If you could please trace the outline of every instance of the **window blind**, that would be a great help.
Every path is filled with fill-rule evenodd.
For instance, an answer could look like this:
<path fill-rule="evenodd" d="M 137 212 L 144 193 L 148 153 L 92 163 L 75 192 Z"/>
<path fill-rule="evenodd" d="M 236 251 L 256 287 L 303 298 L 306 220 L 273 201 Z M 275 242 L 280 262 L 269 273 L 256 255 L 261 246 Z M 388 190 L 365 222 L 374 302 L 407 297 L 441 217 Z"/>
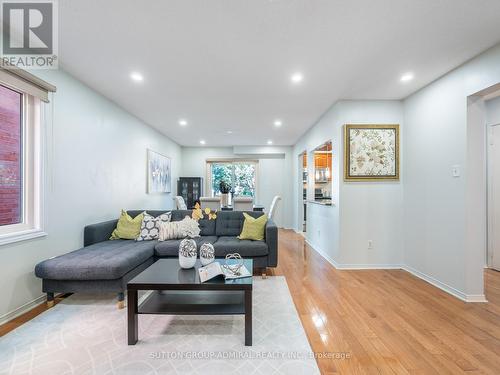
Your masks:
<path fill-rule="evenodd" d="M 21 69 L 13 67 L 6 68 L 0 66 L 0 83 L 11 88 L 28 94 L 38 98 L 43 101 L 49 103 L 48 92 L 56 92 L 56 87 L 30 73 Z"/>

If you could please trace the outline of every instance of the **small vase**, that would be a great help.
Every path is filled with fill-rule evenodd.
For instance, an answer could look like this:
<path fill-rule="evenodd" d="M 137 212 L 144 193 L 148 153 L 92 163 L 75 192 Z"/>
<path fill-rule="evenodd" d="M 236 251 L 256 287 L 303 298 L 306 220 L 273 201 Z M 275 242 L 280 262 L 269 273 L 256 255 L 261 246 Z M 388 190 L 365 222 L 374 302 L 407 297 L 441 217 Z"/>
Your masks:
<path fill-rule="evenodd" d="M 215 251 L 213 245 L 210 243 L 203 243 L 200 248 L 200 261 L 203 266 L 207 265 L 211 263 L 215 260 Z"/>
<path fill-rule="evenodd" d="M 197 246 L 196 242 L 192 239 L 186 239 L 188 238 L 182 240 L 179 246 L 179 263 L 181 268 L 186 269 L 190 269 L 195 265 L 197 257 Z"/>
<path fill-rule="evenodd" d="M 229 194 L 225 193 L 227 194 L 221 194 L 221 205 L 222 207 L 226 207 L 228 206 L 229 198 L 228 200 Z"/>

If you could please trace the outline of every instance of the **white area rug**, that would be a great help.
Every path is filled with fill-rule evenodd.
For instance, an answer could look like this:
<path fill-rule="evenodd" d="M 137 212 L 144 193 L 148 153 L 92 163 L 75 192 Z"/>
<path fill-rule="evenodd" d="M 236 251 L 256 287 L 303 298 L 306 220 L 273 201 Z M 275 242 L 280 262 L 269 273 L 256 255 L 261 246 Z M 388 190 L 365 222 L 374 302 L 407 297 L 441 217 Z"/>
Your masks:
<path fill-rule="evenodd" d="M 43 375 L 90 374 L 198 374 L 202 375 L 219 374 L 320 374 L 294 305 L 284 277 L 272 277 L 265 280 L 256 277 L 254 281 L 253 302 L 253 347 L 244 347 L 244 316 L 177 316 L 139 315 L 139 342 L 134 346 L 127 346 L 126 310 L 117 310 L 113 295 L 90 296 L 75 294 L 41 315 L 0 339 L 0 374 L 22 375 L 27 374 Z"/>

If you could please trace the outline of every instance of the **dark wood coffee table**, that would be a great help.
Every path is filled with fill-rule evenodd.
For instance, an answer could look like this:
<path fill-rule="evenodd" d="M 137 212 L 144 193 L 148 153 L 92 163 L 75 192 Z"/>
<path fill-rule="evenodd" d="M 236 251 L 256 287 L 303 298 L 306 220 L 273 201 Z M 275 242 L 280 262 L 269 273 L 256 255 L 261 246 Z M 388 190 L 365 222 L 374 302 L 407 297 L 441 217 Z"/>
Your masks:
<path fill-rule="evenodd" d="M 204 283 L 200 283 L 198 269 L 201 265 L 198 259 L 194 268 L 186 270 L 180 268 L 178 259 L 160 259 L 127 283 L 128 302 L 128 345 L 135 345 L 138 340 L 138 314 L 196 315 L 245 315 L 245 346 L 252 346 L 252 277 L 243 278 L 229 281 L 219 280 L 211 280 Z M 153 291 L 139 306 L 138 302 L 138 290 Z M 245 267 L 252 272 L 253 264 L 251 259 L 244 259 Z"/>

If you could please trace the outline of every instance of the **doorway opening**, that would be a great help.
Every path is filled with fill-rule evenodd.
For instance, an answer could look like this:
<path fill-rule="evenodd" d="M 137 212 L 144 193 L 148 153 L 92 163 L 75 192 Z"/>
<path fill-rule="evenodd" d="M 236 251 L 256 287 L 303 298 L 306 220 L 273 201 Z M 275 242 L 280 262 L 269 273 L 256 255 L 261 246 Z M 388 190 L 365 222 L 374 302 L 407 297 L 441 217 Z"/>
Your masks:
<path fill-rule="evenodd" d="M 488 250 L 487 265 L 496 270 L 500 271 L 500 184 L 500 122 L 493 124 L 488 124 Z"/>
<path fill-rule="evenodd" d="M 488 205 L 487 210 L 488 214 L 487 241 L 487 266 L 493 270 L 500 271 L 500 91 L 497 91 L 494 95 L 485 97 L 486 126 L 487 128 L 487 185 L 488 197 L 487 195 Z"/>
<path fill-rule="evenodd" d="M 500 297 L 498 291 L 500 287 L 500 83 L 468 97 L 467 134 L 467 201 L 466 199 L 468 244 L 465 269 L 468 276 L 468 286 L 471 290 L 474 302 L 498 301 Z"/>
<path fill-rule="evenodd" d="M 298 187 L 299 191 L 298 198 L 298 228 L 302 233 L 306 233 L 307 227 L 306 223 L 307 221 L 307 202 L 308 180 L 308 159 L 307 150 L 302 153 L 298 155 Z"/>
<path fill-rule="evenodd" d="M 488 200 L 487 255 L 487 266 L 484 277 L 485 283 L 485 293 L 488 300 L 492 302 L 500 300 L 500 292 L 498 287 L 500 286 L 500 91 L 497 97 L 485 101 L 485 105 L 487 118 L 487 162 Z"/>
<path fill-rule="evenodd" d="M 319 203 L 326 205 L 331 205 L 332 203 L 333 184 L 332 177 L 333 172 L 332 167 L 332 141 L 328 141 L 318 147 L 313 151 L 314 161 L 314 200 Z"/>

